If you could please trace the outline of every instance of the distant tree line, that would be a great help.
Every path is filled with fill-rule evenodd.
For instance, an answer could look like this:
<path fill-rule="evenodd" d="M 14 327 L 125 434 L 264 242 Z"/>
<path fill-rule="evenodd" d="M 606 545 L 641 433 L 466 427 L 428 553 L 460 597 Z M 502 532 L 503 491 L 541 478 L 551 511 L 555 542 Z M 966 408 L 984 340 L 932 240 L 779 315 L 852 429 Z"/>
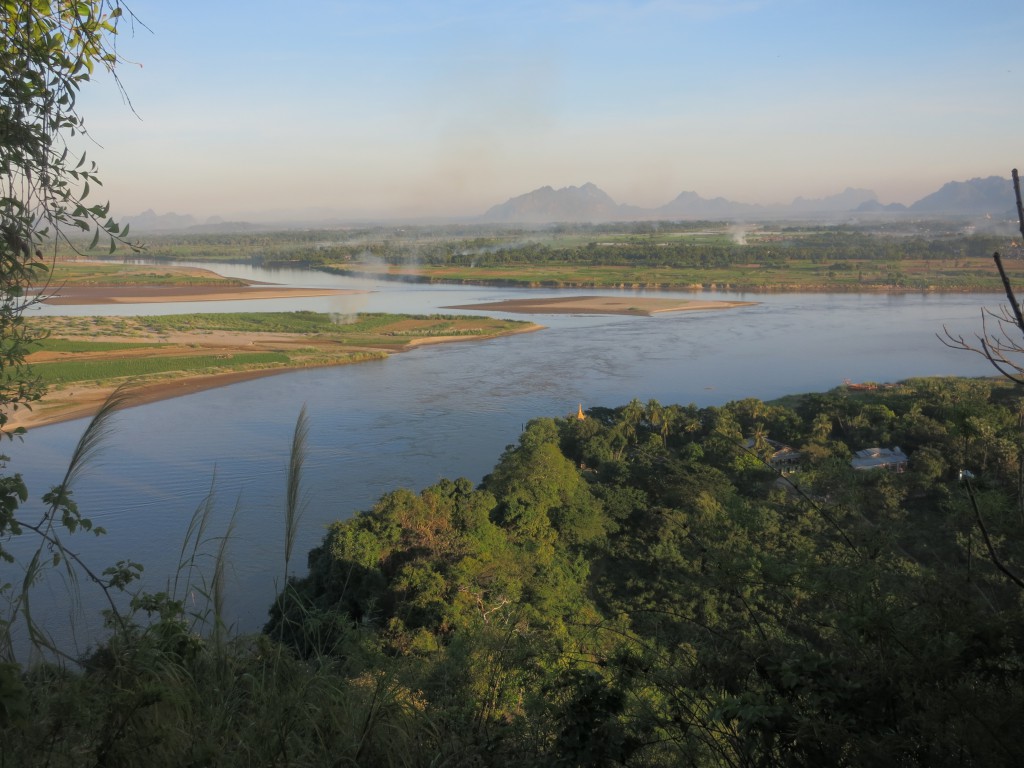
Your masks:
<path fill-rule="evenodd" d="M 738 243 L 725 232 L 719 237 L 689 236 L 700 232 L 699 224 L 721 230 L 722 224 L 637 222 L 617 225 L 565 225 L 535 229 L 488 226 L 411 227 L 407 228 L 367 227 L 338 230 L 299 230 L 272 233 L 163 235 L 150 240 L 146 255 L 153 258 L 245 261 L 266 266 L 281 264 L 316 266 L 357 262 L 378 262 L 386 264 L 473 267 L 530 265 L 617 266 L 713 269 L 753 264 L 768 268 L 784 266 L 788 262 L 803 262 L 843 269 L 843 261 L 899 262 L 907 259 L 956 263 L 961 259 L 988 258 L 997 249 L 1011 258 L 1021 254 L 1004 236 L 918 229 L 891 232 L 854 227 L 781 227 L 770 235 L 749 237 Z M 567 238 L 575 244 L 558 245 Z"/>

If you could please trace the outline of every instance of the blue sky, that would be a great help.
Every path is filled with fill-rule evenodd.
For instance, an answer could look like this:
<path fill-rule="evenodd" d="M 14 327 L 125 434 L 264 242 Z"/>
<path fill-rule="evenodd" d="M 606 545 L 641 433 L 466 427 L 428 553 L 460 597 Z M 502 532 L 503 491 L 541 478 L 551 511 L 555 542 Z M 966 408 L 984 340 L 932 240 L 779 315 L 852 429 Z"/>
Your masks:
<path fill-rule="evenodd" d="M 1008 174 L 1024 157 L 1024 8 L 1018 2 L 918 0 L 553 0 L 498 3 L 466 0 L 269 3 L 177 0 L 128 0 L 130 8 L 149 29 L 123 27 L 118 46 L 126 61 L 118 71 L 136 114 L 123 102 L 108 77 L 87 85 L 78 104 L 96 146 L 90 147 L 115 212 L 131 216 L 143 210 L 254 218 L 314 208 L 343 214 L 396 217 L 470 215 L 540 186 L 597 184 L 619 202 L 656 207 L 685 190 L 744 202 L 775 203 L 838 193 L 848 186 L 874 189 L 881 201 L 911 203 L 949 181 Z"/>

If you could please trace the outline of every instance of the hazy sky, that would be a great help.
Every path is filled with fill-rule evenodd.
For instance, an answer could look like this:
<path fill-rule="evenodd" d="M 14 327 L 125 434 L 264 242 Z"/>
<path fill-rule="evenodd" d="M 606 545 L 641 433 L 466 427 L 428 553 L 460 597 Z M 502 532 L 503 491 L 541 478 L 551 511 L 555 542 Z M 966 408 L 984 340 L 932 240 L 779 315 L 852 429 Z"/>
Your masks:
<path fill-rule="evenodd" d="M 848 186 L 873 189 L 882 202 L 913 202 L 947 181 L 1001 175 L 1024 160 L 1024 5 L 1006 0 L 521 0 L 325 1 L 228 3 L 220 0 L 128 0 L 129 7 L 150 28 L 123 29 L 118 48 L 129 61 L 119 71 L 137 118 L 107 79 L 88 85 L 78 104 L 94 141 L 105 193 L 121 216 L 147 210 L 228 217 L 315 207 L 351 215 L 425 216 L 475 213 L 536 187 L 596 184 L 621 203 L 659 206 L 683 191 L 753 203 L 777 203 L 838 193 Z"/>

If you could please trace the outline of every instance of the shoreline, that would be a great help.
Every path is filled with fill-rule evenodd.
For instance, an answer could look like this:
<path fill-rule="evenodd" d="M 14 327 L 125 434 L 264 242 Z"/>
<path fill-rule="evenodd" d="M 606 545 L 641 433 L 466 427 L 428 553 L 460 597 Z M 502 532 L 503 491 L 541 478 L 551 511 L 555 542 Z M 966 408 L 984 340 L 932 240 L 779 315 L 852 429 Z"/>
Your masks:
<path fill-rule="evenodd" d="M 364 294 L 370 291 L 353 289 L 295 288 L 256 285 L 238 286 L 88 286 L 72 285 L 64 287 L 37 300 L 48 305 L 88 305 L 210 301 L 218 301 L 312 297 L 342 295 Z"/>
<path fill-rule="evenodd" d="M 56 305 L 92 305 L 146 303 L 169 303 L 361 294 L 369 291 L 345 289 L 309 289 L 257 285 L 234 286 L 203 285 L 199 286 L 122 286 L 70 285 L 40 301 Z M 470 309 L 527 314 L 608 314 L 648 316 L 666 312 L 717 310 L 756 305 L 758 302 L 675 299 L 646 297 L 586 296 L 562 297 L 511 300 L 445 307 L 441 309 Z M 174 375 L 128 386 L 126 407 L 133 407 L 251 380 L 316 367 L 332 367 L 370 360 L 313 363 L 195 375 Z M 74 384 L 50 392 L 43 400 L 10 412 L 6 431 L 23 427 L 27 430 L 93 416 L 119 383 L 111 382 L 96 385 Z M 412 339 L 407 346 L 397 349 L 379 350 L 384 361 L 392 354 L 430 345 L 470 341 L 479 341 L 541 330 L 545 326 L 533 324 L 526 327 L 496 336 L 441 336 Z M 245 334 L 220 334 L 218 343 L 233 348 L 251 348 L 254 343 L 270 340 Z M 197 340 L 189 334 L 182 334 L 180 338 L 168 339 L 174 343 L 193 343 Z M 209 346 L 213 339 L 204 333 L 203 346 Z M 289 343 L 293 340 L 277 338 L 277 343 Z"/>
<path fill-rule="evenodd" d="M 378 356 L 355 360 L 310 363 L 197 375 L 186 374 L 127 384 L 125 409 L 256 379 L 314 368 L 323 368 L 386 361 L 392 354 L 399 354 L 430 345 L 492 340 L 514 335 L 544 330 L 544 325 L 532 324 L 526 327 L 489 336 L 442 336 L 413 339 L 405 346 L 397 349 L 377 349 Z M 98 385 L 70 384 L 62 389 L 56 389 L 30 407 L 24 406 L 10 412 L 5 432 L 22 427 L 28 430 L 93 416 L 112 393 L 125 382 Z M 221 338 L 227 335 L 235 336 L 231 346 L 238 349 L 252 348 L 254 334 L 221 334 Z M 187 343 L 193 340 L 186 333 L 174 336 L 174 343 Z M 207 334 L 203 341 L 211 341 Z"/>
<path fill-rule="evenodd" d="M 650 317 L 660 313 L 720 310 L 756 305 L 760 302 L 731 300 L 678 299 L 643 297 L 589 296 L 565 296 L 530 299 L 510 299 L 494 302 L 448 306 L 442 309 L 468 309 L 495 312 L 507 312 L 523 314 L 602 314 L 644 316 Z"/>
<path fill-rule="evenodd" d="M 178 378 L 129 386 L 125 390 L 127 396 L 123 408 L 135 407 L 277 374 L 281 374 L 315 366 L 304 366 L 291 368 L 260 369 L 194 376 L 185 376 Z M 73 391 L 74 400 L 58 399 L 36 402 L 32 408 L 24 407 L 10 413 L 6 431 L 18 428 L 33 429 L 93 416 L 112 393 L 117 389 L 116 385 L 96 387 L 80 387 Z"/>
<path fill-rule="evenodd" d="M 946 286 L 934 284 L 916 285 L 891 285 L 876 283 L 845 284 L 815 283 L 756 283 L 732 282 L 727 279 L 685 283 L 632 281 L 610 282 L 582 279 L 550 279 L 542 278 L 528 281 L 511 277 L 475 277 L 403 272 L 388 272 L 331 265 L 322 265 L 314 268 L 320 271 L 346 276 L 435 285 L 471 285 L 500 288 L 511 288 L 535 291 L 547 289 L 608 290 L 640 290 L 656 292 L 704 293 L 775 294 L 803 293 L 818 294 L 960 294 L 971 293 L 1004 295 L 1002 286 Z"/>

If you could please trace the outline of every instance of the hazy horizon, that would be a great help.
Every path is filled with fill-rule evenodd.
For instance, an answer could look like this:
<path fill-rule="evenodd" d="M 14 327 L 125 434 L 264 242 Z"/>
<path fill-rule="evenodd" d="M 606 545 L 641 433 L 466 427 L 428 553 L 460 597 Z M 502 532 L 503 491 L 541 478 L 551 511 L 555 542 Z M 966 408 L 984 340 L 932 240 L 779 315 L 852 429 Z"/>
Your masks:
<path fill-rule="evenodd" d="M 747 203 L 775 205 L 838 194 L 848 187 L 871 189 L 882 203 L 910 204 L 950 181 L 1008 174 L 1018 162 L 1021 72 L 1016 60 L 1024 9 L 1002 0 L 967 9 L 958 3 L 817 3 L 807 0 L 527 2 L 499 7 L 455 0 L 424 5 L 408 2 L 309 2 L 290 10 L 264 2 L 249 3 L 242 12 L 187 0 L 172 4 L 135 0 L 128 6 L 149 29 L 123 27 L 118 46 L 127 63 L 118 70 L 137 117 L 107 76 L 85 86 L 78 103 L 94 143 L 85 146 L 104 184 L 89 200 L 110 199 L 115 216 L 133 216 L 146 209 L 205 217 L 317 208 L 351 217 L 453 217 L 480 215 L 491 206 L 543 186 L 562 187 L 594 183 L 619 203 L 656 208 L 685 191 Z"/>

